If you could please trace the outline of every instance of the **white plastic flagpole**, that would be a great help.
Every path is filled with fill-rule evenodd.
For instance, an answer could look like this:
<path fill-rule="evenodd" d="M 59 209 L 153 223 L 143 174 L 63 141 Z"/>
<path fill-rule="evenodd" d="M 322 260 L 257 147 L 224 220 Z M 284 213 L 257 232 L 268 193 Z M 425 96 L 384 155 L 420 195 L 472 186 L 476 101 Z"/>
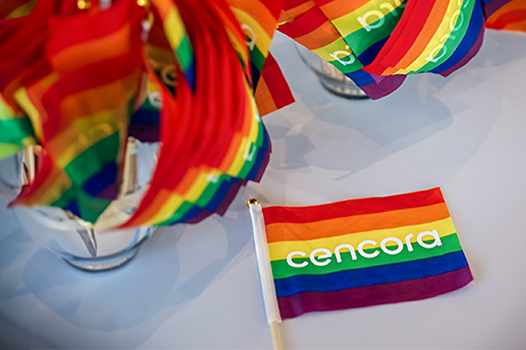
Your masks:
<path fill-rule="evenodd" d="M 267 240 L 266 237 L 264 220 L 261 206 L 257 200 L 253 198 L 247 202 L 250 213 L 253 229 L 254 241 L 263 297 L 267 320 L 271 331 L 273 346 L 275 350 L 282 350 L 281 339 L 278 326 L 281 321 L 274 284 L 271 267 Z"/>

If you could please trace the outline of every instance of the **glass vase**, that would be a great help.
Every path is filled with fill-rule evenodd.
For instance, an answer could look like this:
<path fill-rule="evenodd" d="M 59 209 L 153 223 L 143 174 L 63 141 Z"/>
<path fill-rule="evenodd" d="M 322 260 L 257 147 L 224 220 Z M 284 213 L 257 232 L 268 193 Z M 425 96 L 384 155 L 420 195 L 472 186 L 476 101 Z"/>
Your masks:
<path fill-rule="evenodd" d="M 84 221 L 67 211 L 59 208 L 51 207 L 30 207 L 14 206 L 12 210 L 15 218 L 23 230 L 34 240 L 74 267 L 88 271 L 103 271 L 122 266 L 131 260 L 136 254 L 140 247 L 152 234 L 156 227 L 136 227 L 121 229 L 114 228 L 125 222 L 133 213 L 148 186 L 155 165 L 158 148 L 158 144 L 143 144 L 130 137 L 125 160 L 123 181 L 120 194 L 102 214 L 95 225 Z M 0 194 L 6 202 L 11 201 L 19 191 L 21 185 L 31 177 L 32 152 L 26 151 L 2 162 L 0 172 Z"/>
<path fill-rule="evenodd" d="M 296 43 L 295 47 L 301 59 L 310 70 L 315 73 L 323 87 L 331 93 L 343 98 L 352 99 L 368 99 L 369 97 L 352 80 L 347 77 L 334 66 L 320 57 L 315 53 Z"/>

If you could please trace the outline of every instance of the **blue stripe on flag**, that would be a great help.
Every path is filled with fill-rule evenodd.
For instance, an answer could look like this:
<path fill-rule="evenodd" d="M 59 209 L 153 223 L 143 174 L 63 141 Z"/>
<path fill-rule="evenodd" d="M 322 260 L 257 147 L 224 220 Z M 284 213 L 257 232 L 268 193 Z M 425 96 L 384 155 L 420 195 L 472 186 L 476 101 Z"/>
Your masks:
<path fill-rule="evenodd" d="M 429 72 L 436 73 L 440 73 L 449 69 L 462 60 L 477 40 L 482 26 L 483 26 L 483 14 L 481 4 L 477 1 L 473 10 L 473 14 L 469 25 L 465 35 L 457 48 L 453 54 L 443 63 Z"/>
<path fill-rule="evenodd" d="M 468 265 L 467 261 L 463 252 L 458 252 L 450 253 L 442 256 L 395 264 L 352 270 L 338 272 L 322 275 L 302 275 L 281 279 L 276 279 L 275 284 L 277 297 L 287 297 L 304 292 L 328 292 L 337 291 L 350 288 L 362 287 L 386 283 L 392 283 L 415 279 L 428 277 L 460 269 Z"/>

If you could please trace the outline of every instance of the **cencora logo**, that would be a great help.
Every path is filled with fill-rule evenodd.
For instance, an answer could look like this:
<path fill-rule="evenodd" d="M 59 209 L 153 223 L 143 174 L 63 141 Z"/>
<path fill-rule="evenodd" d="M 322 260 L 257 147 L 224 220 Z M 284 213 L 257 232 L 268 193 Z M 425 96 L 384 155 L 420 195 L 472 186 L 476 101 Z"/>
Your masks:
<path fill-rule="evenodd" d="M 469 18 L 472 11 L 473 4 L 473 0 L 458 0 L 457 6 L 456 10 L 449 14 L 449 18 L 446 18 L 444 22 L 449 24 L 449 33 L 443 35 L 440 39 L 440 43 L 434 47 L 432 49 L 426 59 L 427 61 L 435 63 L 445 57 L 448 52 L 448 48 L 446 44 L 448 39 L 457 40 L 457 33 L 460 29 L 469 25 Z"/>
<path fill-rule="evenodd" d="M 387 237 L 382 239 L 378 247 L 378 242 L 370 239 L 366 239 L 360 242 L 356 248 L 350 244 L 346 243 L 342 243 L 335 247 L 334 252 L 322 247 L 314 249 L 308 253 L 303 251 L 297 250 L 291 252 L 287 255 L 286 260 L 288 265 L 294 268 L 302 268 L 307 266 L 309 262 L 316 266 L 325 266 L 332 262 L 333 255 L 337 263 L 343 263 L 342 254 L 346 253 L 350 254 L 352 260 L 357 260 L 359 255 L 363 258 L 370 259 L 374 258 L 381 254 L 394 255 L 398 255 L 405 249 L 409 252 L 413 251 L 413 244 L 417 244 L 426 249 L 432 249 L 442 245 L 440 237 L 436 229 L 429 231 L 423 231 L 416 235 L 416 242 L 414 242 L 415 235 L 411 232 L 405 236 L 404 242 L 400 239 L 396 237 Z M 305 258 L 308 254 L 308 261 L 304 259 L 299 263 L 294 261 L 294 258 Z M 378 248 L 373 249 L 366 247 Z"/>
<path fill-rule="evenodd" d="M 397 17 L 400 15 L 397 9 L 403 9 L 406 3 L 399 0 L 394 1 L 389 1 L 382 3 L 375 9 L 369 10 L 362 15 L 356 18 L 361 26 L 368 32 L 382 27 L 385 23 L 385 16 L 390 13 L 392 16 Z"/>

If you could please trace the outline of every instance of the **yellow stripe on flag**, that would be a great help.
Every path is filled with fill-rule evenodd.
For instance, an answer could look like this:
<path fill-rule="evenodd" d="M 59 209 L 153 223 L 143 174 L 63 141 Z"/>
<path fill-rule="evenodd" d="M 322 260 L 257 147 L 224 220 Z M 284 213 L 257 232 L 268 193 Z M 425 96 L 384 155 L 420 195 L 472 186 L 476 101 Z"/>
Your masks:
<path fill-rule="evenodd" d="M 417 242 L 416 236 L 422 232 L 436 230 L 440 238 L 457 232 L 450 217 L 445 219 L 418 225 L 405 226 L 389 229 L 362 232 L 339 236 L 305 241 L 289 241 L 269 243 L 270 256 L 272 261 L 286 259 L 288 254 L 294 251 L 302 251 L 308 253 L 317 248 L 325 248 L 333 252 L 338 245 L 345 244 L 351 244 L 356 250 L 360 242 L 366 240 L 372 240 L 378 243 L 375 245 L 367 245 L 367 248 L 379 247 L 382 240 L 388 237 L 392 237 L 397 238 L 404 242 L 407 235 L 411 233 L 415 236 L 411 238 L 411 242 Z M 325 229 L 330 232 L 330 226 Z"/>

